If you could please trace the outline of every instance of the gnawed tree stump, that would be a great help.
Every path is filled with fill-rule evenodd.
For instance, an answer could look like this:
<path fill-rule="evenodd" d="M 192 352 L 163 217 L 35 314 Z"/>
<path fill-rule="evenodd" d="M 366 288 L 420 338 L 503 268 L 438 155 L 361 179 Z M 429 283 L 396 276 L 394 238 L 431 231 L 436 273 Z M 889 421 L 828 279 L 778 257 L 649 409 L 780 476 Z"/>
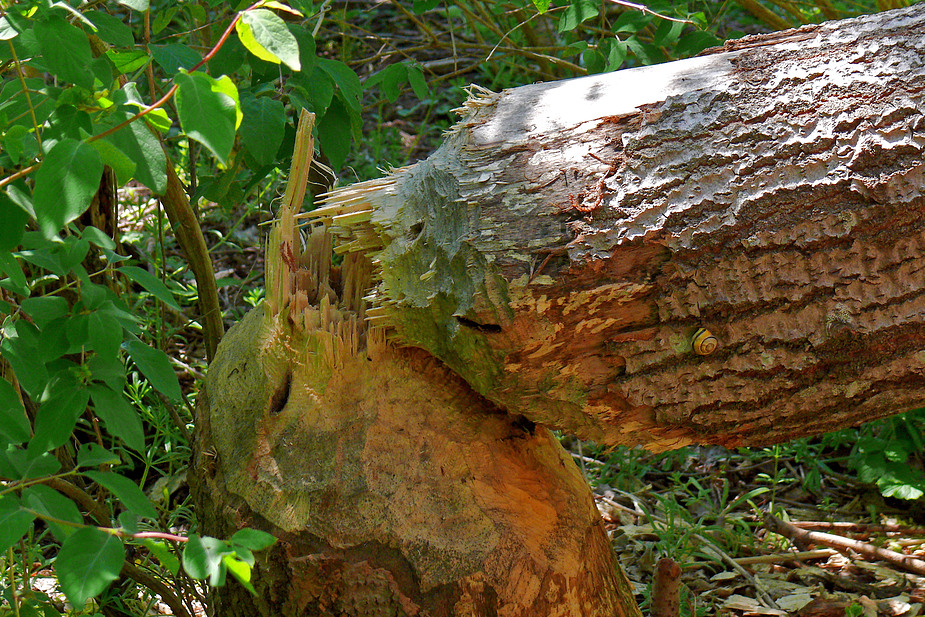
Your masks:
<path fill-rule="evenodd" d="M 464 118 L 432 158 L 384 178 L 337 191 L 309 219 L 301 236 L 295 224 L 312 147 L 302 127 L 284 206 L 268 247 L 268 301 L 227 333 L 200 396 L 193 486 L 206 532 L 225 536 L 244 524 L 273 531 L 281 540 L 255 570 L 256 599 L 232 585 L 219 591 L 216 608 L 220 615 L 639 615 L 582 478 L 545 427 L 562 428 L 606 444 L 640 444 L 658 450 L 688 443 L 761 444 L 857 423 L 919 404 L 925 392 L 925 306 L 923 272 L 923 93 L 925 89 L 925 4 L 911 9 L 739 41 L 725 51 L 667 65 L 473 96 L 462 109 Z M 719 343 L 709 356 L 692 353 L 694 333 L 706 327 Z M 345 258 L 340 268 L 330 267 L 331 244 Z"/>
<path fill-rule="evenodd" d="M 361 617 L 404 615 L 582 615 L 606 617 L 639 616 L 629 584 L 616 564 L 607 535 L 583 476 L 548 429 L 495 406 L 425 350 L 397 346 L 387 340 L 387 330 L 367 322 L 365 295 L 373 284 L 371 263 L 364 254 L 347 255 L 341 268 L 331 268 L 331 235 L 323 228 L 314 229 L 303 242 L 294 224 L 294 204 L 301 204 L 312 149 L 310 123 L 302 123 L 283 209 L 268 242 L 267 300 L 227 333 L 200 395 L 195 473 L 191 479 L 205 530 L 225 537 L 243 525 L 268 530 L 281 539 L 255 571 L 256 599 L 234 584 L 217 592 L 213 609 L 218 615 L 347 615 Z"/>

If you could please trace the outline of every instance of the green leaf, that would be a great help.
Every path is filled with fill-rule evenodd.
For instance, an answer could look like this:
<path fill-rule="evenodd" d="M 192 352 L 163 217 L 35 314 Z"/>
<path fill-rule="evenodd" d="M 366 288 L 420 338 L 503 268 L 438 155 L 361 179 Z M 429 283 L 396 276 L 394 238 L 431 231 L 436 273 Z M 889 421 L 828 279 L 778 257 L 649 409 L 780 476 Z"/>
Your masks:
<path fill-rule="evenodd" d="M 128 105 L 135 108 L 132 113 L 149 108 L 147 104 L 138 92 L 135 82 L 128 82 L 120 89 L 115 91 L 112 98 L 115 105 Z M 163 132 L 169 131 L 173 123 L 165 110 L 161 108 L 152 110 L 145 116 L 145 120 L 158 131 Z M 120 118 L 118 122 L 123 121 Z"/>
<path fill-rule="evenodd" d="M 387 100 L 391 102 L 395 102 L 399 96 L 401 83 L 407 79 L 407 66 L 403 63 L 395 63 L 386 67 L 382 70 L 370 77 L 366 82 L 367 88 L 378 84 Z"/>
<path fill-rule="evenodd" d="M 351 139 L 351 130 L 349 112 L 337 97 L 332 102 L 319 124 L 318 135 L 321 148 L 335 169 L 339 169 L 344 163 L 350 147 Z"/>
<path fill-rule="evenodd" d="M 150 58 L 145 52 L 139 50 L 119 51 L 110 49 L 105 52 L 106 57 L 112 62 L 118 72 L 124 74 L 130 74 L 143 68 L 149 62 Z"/>
<path fill-rule="evenodd" d="M 683 28 L 684 24 L 680 22 L 667 20 L 663 20 L 657 28 L 653 37 L 653 44 L 662 47 L 666 47 L 674 45 L 678 40 Z"/>
<path fill-rule="evenodd" d="M 101 11 L 93 10 L 83 14 L 93 25 L 97 30 L 97 35 L 104 41 L 116 47 L 127 48 L 132 47 L 135 43 L 131 28 L 118 18 Z"/>
<path fill-rule="evenodd" d="M 243 45 L 253 54 L 262 60 L 278 64 L 282 62 L 294 71 L 299 71 L 301 67 L 298 42 L 289 30 L 283 20 L 270 10 L 258 8 L 246 11 L 241 15 L 241 19 L 236 24 L 236 30 Z"/>
<path fill-rule="evenodd" d="M 251 565 L 237 558 L 233 555 L 225 555 L 223 558 L 223 564 L 236 580 L 256 597 L 257 593 L 251 582 Z"/>
<path fill-rule="evenodd" d="M 64 444 L 71 435 L 79 417 L 86 409 L 89 397 L 86 390 L 73 386 L 57 392 L 41 405 L 37 413 L 35 423 L 35 434 L 30 442 L 28 450 L 35 455 L 54 449 Z"/>
<path fill-rule="evenodd" d="M 572 0 L 560 18 L 558 25 L 558 32 L 562 33 L 573 30 L 579 25 L 585 21 L 597 16 L 599 12 L 597 6 L 589 0 Z"/>
<path fill-rule="evenodd" d="M 32 398 L 37 400 L 41 396 L 48 379 L 48 374 L 38 346 L 39 340 L 39 332 L 34 325 L 29 323 L 25 320 L 16 320 L 5 325 L 0 338 L 0 350 L 4 359 L 11 365 L 19 380 L 20 385 Z"/>
<path fill-rule="evenodd" d="M 116 437 L 121 438 L 126 445 L 138 452 L 143 452 L 145 443 L 143 427 L 137 412 L 128 402 L 122 393 L 100 385 L 90 385 L 91 396 L 96 414 L 103 420 L 109 433 Z"/>
<path fill-rule="evenodd" d="M 535 7 L 541 14 L 546 12 L 551 4 L 551 0 L 532 0 Z"/>
<path fill-rule="evenodd" d="M 124 266 L 116 269 L 149 292 L 168 306 L 178 311 L 182 310 L 173 295 L 164 283 L 144 269 L 133 266 Z"/>
<path fill-rule="evenodd" d="M 201 56 L 191 48 L 182 44 L 175 43 L 167 45 L 151 45 L 151 52 L 155 62 L 169 75 L 175 75 L 181 68 L 189 70 L 202 60 Z"/>
<path fill-rule="evenodd" d="M 26 488 L 22 493 L 22 502 L 24 506 L 44 516 L 54 520 L 45 521 L 55 537 L 61 541 L 74 534 L 78 527 L 83 524 L 83 519 L 76 505 L 72 500 L 55 490 L 45 485 L 38 484 Z"/>
<path fill-rule="evenodd" d="M 17 449 L 6 452 L 8 462 L 12 465 L 18 475 L 17 479 L 24 480 L 49 476 L 57 472 L 61 466 L 60 462 L 53 456 L 49 453 L 43 453 L 39 456 L 30 456 L 28 452 L 24 450 Z"/>
<path fill-rule="evenodd" d="M 178 112 L 182 129 L 188 135 L 208 148 L 223 164 L 227 164 L 227 160 L 233 146 L 239 109 L 234 99 L 222 91 L 223 85 L 208 75 L 198 71 L 190 74 L 181 73 L 175 76 L 175 83 L 180 87 L 176 95 Z"/>
<path fill-rule="evenodd" d="M 16 391 L 8 381 L 0 378 L 0 436 L 9 443 L 22 443 L 30 439 L 30 426 L 21 401 Z"/>
<path fill-rule="evenodd" d="M 29 288 L 24 274 L 22 270 L 14 256 L 8 252 L 0 251 L 0 273 L 5 274 L 7 278 L 0 281 L 0 286 L 19 295 L 29 295 Z"/>
<path fill-rule="evenodd" d="M 103 356 L 116 356 L 123 340 L 123 330 L 121 325 L 116 319 L 109 315 L 95 311 L 88 316 L 89 320 L 88 327 L 90 337 L 89 346 L 99 354 Z"/>
<path fill-rule="evenodd" d="M 229 37 L 222 46 L 209 61 L 208 65 L 212 74 L 221 75 L 229 75 L 235 73 L 241 66 L 247 57 L 248 52 L 237 37 Z"/>
<path fill-rule="evenodd" d="M 328 74 L 341 91 L 347 104 L 355 111 L 359 111 L 361 106 L 362 86 L 355 72 L 348 66 L 342 62 L 326 58 L 318 58 L 318 67 Z"/>
<path fill-rule="evenodd" d="M 429 87 L 420 66 L 416 64 L 410 64 L 407 66 L 408 80 L 417 97 L 422 100 L 429 98 L 431 94 Z"/>
<path fill-rule="evenodd" d="M 55 569 L 62 590 L 76 610 L 82 610 L 88 599 L 96 596 L 106 589 L 112 581 L 117 580 L 125 559 L 125 551 L 122 541 L 117 537 L 92 527 L 88 527 L 78 531 L 69 537 L 63 544 L 55 562 Z"/>
<path fill-rule="evenodd" d="M 925 494 L 922 489 L 912 485 L 903 483 L 896 483 L 898 484 L 889 483 L 882 485 L 879 484 L 881 492 L 884 497 L 892 497 L 909 500 L 916 500 Z M 922 487 L 925 488 L 925 484 L 923 484 Z"/>
<path fill-rule="evenodd" d="M 35 516 L 22 510 L 19 500 L 13 495 L 0 496 L 0 554 L 6 554 L 7 550 L 21 539 L 30 529 Z"/>
<path fill-rule="evenodd" d="M 34 297 L 28 298 L 22 301 L 22 309 L 33 318 L 33 322 L 41 329 L 46 327 L 48 323 L 68 314 L 70 310 L 67 300 L 59 296 L 45 296 L 41 297 Z"/>
<path fill-rule="evenodd" d="M 100 139 L 89 143 L 95 148 L 100 155 L 102 162 L 113 170 L 116 176 L 116 182 L 120 186 L 125 184 L 134 177 L 137 166 L 134 160 L 106 139 Z M 100 125 L 96 125 L 101 131 L 103 127 Z"/>
<path fill-rule="evenodd" d="M 156 520 L 158 515 L 154 507 L 139 486 L 129 479 L 116 473 L 95 471 L 85 471 L 83 475 L 87 476 L 114 494 L 127 509 L 138 516 Z"/>
<path fill-rule="evenodd" d="M 158 34 L 168 25 L 169 25 L 179 10 L 179 6 L 173 5 L 175 6 L 167 6 L 162 9 L 155 12 L 155 17 L 151 27 L 152 34 Z"/>
<path fill-rule="evenodd" d="M 144 539 L 142 542 L 162 565 L 166 569 L 174 576 L 178 573 L 180 565 L 179 559 L 172 552 L 166 542 L 149 539 Z"/>
<path fill-rule="evenodd" d="M 183 567 L 190 576 L 198 581 L 208 577 L 211 586 L 220 586 L 224 584 L 226 568 L 223 562 L 224 555 L 232 554 L 233 550 L 224 542 L 212 537 L 201 537 L 196 534 L 190 534 L 188 541 L 183 551 L 182 559 Z"/>
<path fill-rule="evenodd" d="M 256 551 L 265 549 L 273 545 L 278 539 L 271 534 L 258 530 L 249 528 L 245 528 L 238 531 L 228 540 L 233 544 L 239 545 L 251 550 Z"/>
<path fill-rule="evenodd" d="M 94 467 L 106 464 L 118 464 L 120 461 L 119 457 L 108 450 L 94 443 L 82 444 L 77 455 L 77 465 L 80 467 Z"/>
<path fill-rule="evenodd" d="M 53 13 L 47 20 L 36 22 L 34 29 L 35 36 L 41 47 L 44 60 L 49 70 L 63 80 L 77 85 L 89 90 L 93 89 L 94 77 L 89 68 L 93 58 L 88 39 L 80 29 L 70 24 L 62 17 Z"/>
<path fill-rule="evenodd" d="M 150 347 L 138 339 L 126 341 L 123 346 L 128 352 L 134 362 L 151 385 L 169 399 L 176 402 L 181 401 L 183 397 L 177 377 L 167 355 L 163 351 Z"/>
<path fill-rule="evenodd" d="M 582 60 L 589 74 L 595 74 L 600 73 L 605 69 L 606 63 L 606 59 L 597 48 L 589 48 L 582 53 Z"/>
<path fill-rule="evenodd" d="M 126 376 L 124 364 L 119 356 L 115 354 L 109 355 L 105 355 L 101 353 L 97 353 L 85 364 L 90 371 L 92 378 L 105 384 L 112 390 L 117 391 L 124 386 Z"/>
<path fill-rule="evenodd" d="M 37 221 L 46 238 L 54 237 L 66 224 L 80 216 L 89 206 L 92 198 L 98 189 L 103 170 L 103 164 L 99 153 L 91 146 L 85 143 L 69 139 L 64 139 L 53 146 L 36 174 L 34 197 L 34 205 Z"/>
<path fill-rule="evenodd" d="M 148 0 L 117 0 L 117 3 L 130 8 L 134 10 L 139 12 L 143 12 L 149 8 L 149 4 Z"/>
<path fill-rule="evenodd" d="M 290 93 L 290 97 L 296 105 L 303 107 L 317 114 L 320 118 L 326 111 L 334 97 L 334 83 L 329 75 L 316 66 L 311 75 L 307 76 L 303 74 L 295 75 L 288 82 L 296 87 Z M 299 95 L 304 93 L 304 98 Z"/>
<path fill-rule="evenodd" d="M 233 80 L 225 74 L 216 80 L 215 91 L 219 93 L 227 96 L 235 102 L 235 131 L 239 128 L 243 119 L 243 113 L 241 109 L 239 94 L 236 86 Z"/>
<path fill-rule="evenodd" d="M 606 46 L 607 61 L 604 70 L 609 71 L 617 70 L 621 67 L 627 56 L 628 48 L 624 42 L 615 37 L 615 38 L 607 42 L 610 44 Z"/>
<path fill-rule="evenodd" d="M 0 18 L 0 41 L 5 40 L 11 40 L 18 36 L 19 32 L 10 20 L 5 15 Z"/>
<path fill-rule="evenodd" d="M 413 0 L 412 8 L 415 14 L 421 14 L 425 12 L 434 8 L 439 5 L 440 0 Z"/>
<path fill-rule="evenodd" d="M 314 70 L 316 59 L 316 44 L 310 28 L 304 25 L 288 23 L 287 26 L 298 43 L 300 64 L 301 66 L 300 72 L 309 74 Z"/>
<path fill-rule="evenodd" d="M 628 47 L 635 55 L 641 64 L 647 66 L 657 64 L 664 61 L 665 57 L 659 48 L 649 43 L 645 43 L 636 37 L 629 37 L 625 42 Z"/>
<path fill-rule="evenodd" d="M 87 240 L 91 243 L 99 247 L 110 251 L 115 250 L 116 245 L 112 238 L 111 238 L 99 229 L 91 225 L 87 225 L 80 233 L 81 237 Z"/>
<path fill-rule="evenodd" d="M 252 96 L 244 96 L 242 100 L 242 110 L 244 114 L 244 119 L 241 126 L 241 134 L 244 145 L 259 164 L 264 165 L 271 163 L 276 160 L 276 154 L 282 142 L 286 120 L 286 113 L 282 103 L 267 97 L 256 98 Z"/>
<path fill-rule="evenodd" d="M 10 251 L 16 247 L 21 243 L 24 231 L 29 218 L 29 214 L 12 200 L 5 191 L 0 192 L 0 221 L 4 221 L 0 228 L 0 251 Z"/>

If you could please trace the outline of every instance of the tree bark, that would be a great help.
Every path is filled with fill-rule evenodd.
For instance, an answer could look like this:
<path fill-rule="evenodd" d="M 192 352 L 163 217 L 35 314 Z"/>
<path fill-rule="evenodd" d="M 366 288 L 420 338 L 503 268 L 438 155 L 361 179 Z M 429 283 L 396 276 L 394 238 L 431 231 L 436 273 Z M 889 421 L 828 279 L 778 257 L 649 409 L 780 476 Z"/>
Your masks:
<path fill-rule="evenodd" d="M 847 425 L 913 407 L 925 392 L 925 335 L 922 99 L 925 88 L 925 4 L 905 10 L 739 41 L 716 53 L 671 64 L 495 93 L 474 92 L 444 146 L 422 164 L 332 193 L 301 236 L 295 220 L 311 156 L 310 131 L 301 126 L 284 205 L 268 244 L 267 301 L 226 334 L 200 394 L 192 485 L 205 532 L 223 537 L 244 525 L 270 530 L 281 540 L 255 568 L 256 598 L 231 585 L 218 591 L 214 610 L 223 615 L 639 616 L 629 584 L 617 567 L 585 482 L 546 427 L 562 428 L 606 444 L 642 444 L 657 450 L 690 443 L 761 444 Z M 344 265 L 331 266 L 332 241 Z"/>
<path fill-rule="evenodd" d="M 630 586 L 616 564 L 607 535 L 581 472 L 547 429 L 496 408 L 424 350 L 399 349 L 383 341 L 368 341 L 362 353 L 350 349 L 352 322 L 332 313 L 331 328 L 304 331 L 258 307 L 229 331 L 211 368 L 200 406 L 197 441 L 213 446 L 198 457 L 195 482 L 202 524 L 209 534 L 227 537 L 242 525 L 269 530 L 281 540 L 255 569 L 256 598 L 234 584 L 219 590 L 212 608 L 216 615 L 347 615 L 359 617 L 395 615 L 638 616 Z"/>
<path fill-rule="evenodd" d="M 395 340 L 431 351 L 493 403 L 540 423 L 607 444 L 641 444 L 656 451 L 688 444 L 761 445 L 847 426 L 917 407 L 925 398 L 925 210 L 923 169 L 925 66 L 925 5 L 736 41 L 708 55 L 672 63 L 494 93 L 475 90 L 445 144 L 430 159 L 385 178 L 337 190 L 313 216 L 332 225 L 341 251 L 374 253 L 381 279 L 373 298 L 375 320 L 393 329 Z M 692 353 L 692 338 L 701 327 L 711 331 L 718 345 L 711 355 Z"/>

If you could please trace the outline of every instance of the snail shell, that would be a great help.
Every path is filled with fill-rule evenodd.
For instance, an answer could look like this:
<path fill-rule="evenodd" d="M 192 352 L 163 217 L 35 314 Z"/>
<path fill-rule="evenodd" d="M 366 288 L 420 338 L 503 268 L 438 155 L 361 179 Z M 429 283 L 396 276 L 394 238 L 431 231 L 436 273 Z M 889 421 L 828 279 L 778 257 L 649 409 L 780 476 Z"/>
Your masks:
<path fill-rule="evenodd" d="M 708 330 L 704 328 L 700 328 L 693 334 L 692 345 L 693 352 L 698 355 L 705 356 L 713 353 L 718 348 L 718 341 L 714 335 Z"/>

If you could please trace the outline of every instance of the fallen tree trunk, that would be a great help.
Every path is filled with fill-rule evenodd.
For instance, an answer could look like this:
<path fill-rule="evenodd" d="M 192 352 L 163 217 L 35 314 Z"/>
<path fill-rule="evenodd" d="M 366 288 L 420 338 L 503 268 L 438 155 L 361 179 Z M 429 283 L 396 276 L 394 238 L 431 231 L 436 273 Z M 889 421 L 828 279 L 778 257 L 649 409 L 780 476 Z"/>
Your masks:
<path fill-rule="evenodd" d="M 633 443 L 656 449 L 691 443 L 758 444 L 847 425 L 914 406 L 925 390 L 922 177 L 925 5 L 912 9 L 741 41 L 720 53 L 673 64 L 471 97 L 447 143 L 425 163 L 332 194 L 301 236 L 295 222 L 311 155 L 310 130 L 301 129 L 284 205 L 268 246 L 267 301 L 226 334 L 200 396 L 192 486 L 205 532 L 222 536 L 245 524 L 270 530 L 281 540 L 255 569 L 256 599 L 234 585 L 219 591 L 216 608 L 221 615 L 639 615 L 628 583 L 617 567 L 585 482 L 546 427 L 563 428 L 606 444 Z M 331 267 L 331 244 L 345 258 L 340 268 Z"/>
<path fill-rule="evenodd" d="M 492 402 L 543 424 L 607 444 L 641 444 L 656 450 L 688 444 L 761 445 L 851 425 L 921 405 L 925 398 L 925 199 L 923 193 L 925 6 L 731 42 L 725 51 L 678 62 L 568 81 L 527 86 L 497 94 L 475 91 L 447 142 L 430 159 L 382 179 L 348 187 L 329 196 L 326 207 L 309 215 L 332 224 L 343 251 L 376 252 L 381 281 L 372 300 L 376 319 L 393 329 L 398 340 L 431 351 Z M 711 331 L 718 345 L 710 355 L 692 354 L 692 338 L 701 327 Z"/>

